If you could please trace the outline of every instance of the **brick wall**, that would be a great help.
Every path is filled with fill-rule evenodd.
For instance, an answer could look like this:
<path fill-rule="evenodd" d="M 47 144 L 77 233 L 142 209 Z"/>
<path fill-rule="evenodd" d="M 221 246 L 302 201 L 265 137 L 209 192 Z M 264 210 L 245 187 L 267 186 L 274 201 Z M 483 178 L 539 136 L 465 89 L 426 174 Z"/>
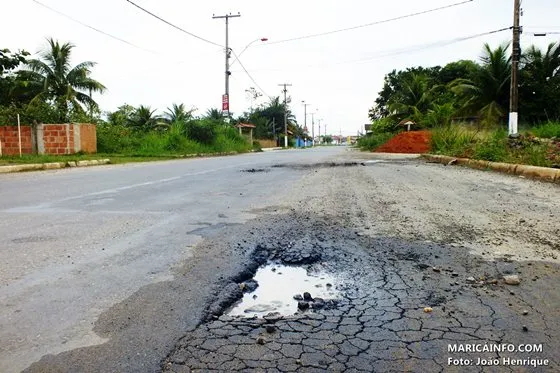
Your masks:
<path fill-rule="evenodd" d="M 37 149 L 40 154 L 60 155 L 61 154 L 73 154 L 82 151 L 86 153 L 96 153 L 97 149 L 96 130 L 95 125 L 89 124 L 39 124 L 37 130 Z M 18 134 L 17 126 L 0 126 L 0 140 L 3 155 L 19 155 Z M 21 126 L 22 136 L 22 154 L 33 154 L 33 135 L 31 126 Z"/>
<path fill-rule="evenodd" d="M 43 127 L 43 134 L 44 154 L 58 155 L 59 154 L 70 154 L 74 153 L 74 126 L 65 124 L 55 125 L 57 124 L 45 124 Z"/>
<path fill-rule="evenodd" d="M 96 125 L 90 124 L 80 124 L 80 148 L 82 152 L 89 153 L 96 153 L 97 151 Z"/>
<path fill-rule="evenodd" d="M 1 149 L 2 155 L 19 155 L 19 151 L 18 126 L 2 126 L 0 129 L 0 137 Z M 27 126 L 21 126 L 22 154 L 32 154 L 32 140 L 31 127 Z"/>

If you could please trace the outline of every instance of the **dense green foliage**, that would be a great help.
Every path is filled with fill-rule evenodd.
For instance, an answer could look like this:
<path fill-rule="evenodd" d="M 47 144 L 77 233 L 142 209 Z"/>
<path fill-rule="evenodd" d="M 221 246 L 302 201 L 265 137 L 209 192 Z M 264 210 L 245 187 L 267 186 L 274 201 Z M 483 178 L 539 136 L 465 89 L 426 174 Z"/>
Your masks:
<path fill-rule="evenodd" d="M 386 75 L 383 87 L 368 114 L 374 125 L 374 130 L 389 131 L 398 129 L 396 124 L 405 119 L 410 119 L 427 128 L 450 125 L 452 121 L 461 122 L 474 122 L 485 128 L 506 124 L 509 105 L 509 95 L 511 76 L 511 59 L 508 45 L 501 45 L 494 49 L 486 44 L 479 62 L 469 61 L 459 61 L 450 63 L 443 67 L 415 67 L 400 71 L 395 70 Z M 520 77 L 520 119 L 522 123 L 535 124 L 550 120 L 560 120 L 560 43 L 551 44 L 543 51 L 533 46 L 525 51 L 522 57 Z"/>
<path fill-rule="evenodd" d="M 88 61 L 72 66 L 70 62 L 71 53 L 74 46 L 68 43 L 61 44 L 49 38 L 47 48 L 42 51 L 39 59 L 26 60 L 27 53 L 10 54 L 6 50 L 2 57 L 2 65 L 0 76 L 1 95 L 0 100 L 0 119 L 9 123 L 13 123 L 14 113 L 19 113 L 26 122 L 33 120 L 55 122 L 80 121 L 90 114 L 98 112 L 98 105 L 91 97 L 92 91 L 101 93 L 106 89 L 102 84 L 91 78 L 91 69 L 96 63 Z"/>
<path fill-rule="evenodd" d="M 12 52 L 5 49 L 0 51 L 0 124 L 15 125 L 19 114 L 22 123 L 27 124 L 35 122 L 52 123 L 85 122 L 97 124 L 98 152 L 105 153 L 150 156 L 191 154 L 238 151 L 243 152 L 261 148 L 258 144 L 252 144 L 233 127 L 239 123 L 250 123 L 256 126 L 252 138 L 279 138 L 284 132 L 284 114 L 287 108 L 288 128 L 293 135 L 303 135 L 303 128 L 298 126 L 291 112 L 278 97 L 271 98 L 270 102 L 261 105 L 227 124 L 222 112 L 214 108 L 207 110 L 204 116 L 196 117 L 194 107 L 188 108 L 183 104 L 173 104 L 160 114 L 158 110 L 146 105 L 135 106 L 124 104 L 114 111 L 102 113 L 98 105 L 91 97 L 92 92 L 103 93 L 106 89 L 104 85 L 91 77 L 94 62 L 86 61 L 73 66 L 70 61 L 74 45 L 48 39 L 46 48 L 40 53 L 37 59 L 30 59 L 26 51 Z M 250 91 L 256 100 L 260 95 L 252 87 Z"/>
<path fill-rule="evenodd" d="M 245 113 L 237 119 L 237 122 L 244 123 L 249 123 L 255 125 L 254 134 L 254 138 L 267 139 L 277 139 L 283 136 L 285 131 L 284 124 L 284 120 L 285 106 L 283 101 L 278 97 L 273 97 L 266 103 L 262 104 L 255 109 L 252 108 L 250 112 Z M 291 110 L 288 105 L 287 110 L 287 124 L 288 130 L 294 137 L 310 138 L 301 126 L 297 123 Z M 287 101 L 289 105 L 290 100 Z"/>

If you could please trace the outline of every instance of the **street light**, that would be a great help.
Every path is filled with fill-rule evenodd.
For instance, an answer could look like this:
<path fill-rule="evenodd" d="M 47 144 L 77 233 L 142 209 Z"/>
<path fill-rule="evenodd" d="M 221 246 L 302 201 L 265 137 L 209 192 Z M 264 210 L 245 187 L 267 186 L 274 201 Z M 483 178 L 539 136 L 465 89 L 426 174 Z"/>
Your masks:
<path fill-rule="evenodd" d="M 232 63 L 230 64 L 230 68 L 235 64 L 243 53 L 253 44 L 259 41 L 264 42 L 268 41 L 268 38 L 264 37 L 262 38 L 256 39 L 251 42 L 245 46 L 245 47 L 240 53 L 236 55 L 236 57 Z"/>

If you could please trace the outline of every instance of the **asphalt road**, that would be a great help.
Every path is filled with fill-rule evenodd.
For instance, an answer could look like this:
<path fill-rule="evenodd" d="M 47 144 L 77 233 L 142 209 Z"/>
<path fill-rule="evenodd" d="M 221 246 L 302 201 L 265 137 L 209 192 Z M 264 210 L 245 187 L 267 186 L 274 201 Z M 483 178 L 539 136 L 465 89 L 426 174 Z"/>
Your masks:
<path fill-rule="evenodd" d="M 199 242 L 204 232 L 228 224 L 241 224 L 257 215 L 252 210 L 266 206 L 271 196 L 285 194 L 301 175 L 287 168 L 259 178 L 240 172 L 245 169 L 268 166 L 276 163 L 318 161 L 332 156 L 344 149 L 331 148 L 312 151 L 282 151 L 226 157 L 112 166 L 32 173 L 1 175 L 0 180 L 0 256 L 2 264 L 0 271 L 0 371 L 6 373 L 19 371 L 46 354 L 52 354 L 104 342 L 104 338 L 91 331 L 94 323 L 101 314 L 144 286 L 171 279 L 176 268 L 189 258 L 193 246 Z"/>
<path fill-rule="evenodd" d="M 553 371 L 559 367 L 560 303 L 556 285 L 559 279 L 559 187 L 552 185 L 474 170 L 430 164 L 414 159 L 363 154 L 336 147 L 296 151 L 283 151 L 226 157 L 5 175 L 0 177 L 0 363 L 0 372 L 71 372 L 121 372 L 188 371 L 192 369 L 302 371 L 381 371 L 402 370 L 402 363 L 429 371 L 465 370 L 448 364 L 447 343 L 542 343 L 545 350 L 537 356 L 551 359 L 551 366 L 527 371 Z M 230 319 L 220 314 L 239 297 L 239 284 L 249 279 L 258 265 L 270 260 L 314 268 L 319 266 L 347 279 L 339 286 L 344 298 L 321 312 L 274 320 L 275 333 L 263 333 L 261 321 Z M 523 282 L 513 290 L 503 283 L 503 274 L 518 274 Z M 433 315 L 421 312 L 427 305 L 433 307 Z M 499 366 L 494 371 L 516 371 L 510 367 Z"/>

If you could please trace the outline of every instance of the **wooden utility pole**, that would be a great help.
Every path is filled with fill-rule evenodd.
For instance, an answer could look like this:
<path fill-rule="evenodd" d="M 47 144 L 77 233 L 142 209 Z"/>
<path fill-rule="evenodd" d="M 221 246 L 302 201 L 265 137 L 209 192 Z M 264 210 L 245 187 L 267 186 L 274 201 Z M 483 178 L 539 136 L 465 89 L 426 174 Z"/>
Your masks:
<path fill-rule="evenodd" d="M 514 22 L 513 31 L 512 54 L 511 62 L 512 66 L 510 100 L 510 108 L 508 130 L 510 136 L 516 136 L 518 133 L 518 118 L 519 88 L 518 83 L 519 65 L 521 54 L 520 39 L 521 29 L 520 25 L 521 7 L 521 0 L 514 0 Z"/>

